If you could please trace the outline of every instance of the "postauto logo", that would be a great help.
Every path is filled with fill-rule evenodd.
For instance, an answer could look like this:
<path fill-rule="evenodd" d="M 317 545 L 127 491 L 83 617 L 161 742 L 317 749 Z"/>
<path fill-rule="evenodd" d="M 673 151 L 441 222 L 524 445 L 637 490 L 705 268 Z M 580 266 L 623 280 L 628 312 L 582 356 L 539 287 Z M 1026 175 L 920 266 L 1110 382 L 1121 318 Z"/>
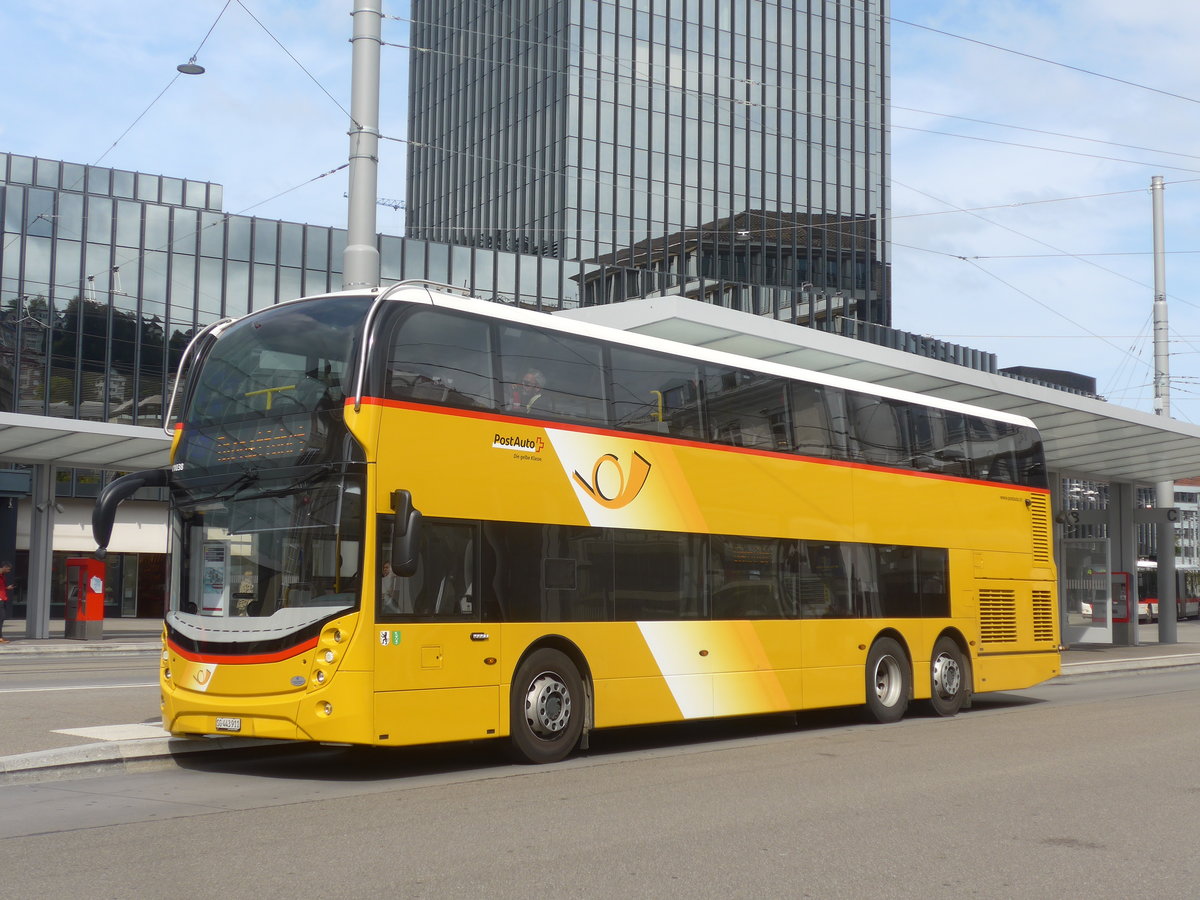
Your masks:
<path fill-rule="evenodd" d="M 502 449 L 529 453 L 540 454 L 544 448 L 544 440 L 541 436 L 527 437 L 516 435 L 503 435 L 495 432 L 492 447 L 496 449 Z"/>
<path fill-rule="evenodd" d="M 628 465 L 624 465 L 615 453 L 605 453 L 598 458 L 593 467 L 590 480 L 582 475 L 577 470 L 573 472 L 574 479 L 595 502 L 608 509 L 619 509 L 625 507 L 635 499 L 645 485 L 652 466 L 641 454 L 634 451 Z"/>

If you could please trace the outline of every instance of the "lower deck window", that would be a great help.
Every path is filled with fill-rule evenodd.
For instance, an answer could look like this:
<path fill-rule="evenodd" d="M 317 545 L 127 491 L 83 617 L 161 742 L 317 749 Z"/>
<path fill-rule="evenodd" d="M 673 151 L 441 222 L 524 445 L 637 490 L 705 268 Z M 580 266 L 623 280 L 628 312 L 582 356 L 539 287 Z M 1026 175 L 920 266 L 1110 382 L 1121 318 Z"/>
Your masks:
<path fill-rule="evenodd" d="M 466 621 L 608 621 L 793 618 L 918 618 L 949 616 L 948 551 L 942 548 L 647 531 L 544 524 L 493 522 L 478 523 L 425 519 L 418 570 L 408 579 L 393 574 L 385 562 L 378 584 L 378 610 L 382 619 L 414 617 Z M 380 517 L 381 559 L 390 533 L 390 516 Z"/>

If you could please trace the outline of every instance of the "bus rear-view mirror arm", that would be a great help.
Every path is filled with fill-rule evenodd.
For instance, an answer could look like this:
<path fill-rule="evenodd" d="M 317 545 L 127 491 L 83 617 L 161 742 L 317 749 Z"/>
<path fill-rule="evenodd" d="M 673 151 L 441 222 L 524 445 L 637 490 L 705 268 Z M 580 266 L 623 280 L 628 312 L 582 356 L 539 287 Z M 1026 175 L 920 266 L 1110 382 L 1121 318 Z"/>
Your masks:
<path fill-rule="evenodd" d="M 113 527 L 118 506 L 138 490 L 144 487 L 164 487 L 168 485 L 170 473 L 168 469 L 157 469 L 130 473 L 113 480 L 102 489 L 93 510 L 92 519 L 93 536 L 98 548 L 93 555 L 98 559 L 105 559 Z"/>
<path fill-rule="evenodd" d="M 411 493 L 407 490 L 394 490 L 391 496 L 392 508 L 395 514 L 390 559 L 394 573 L 404 577 L 409 577 L 415 574 L 418 562 L 417 557 L 420 544 L 422 513 L 414 508 Z"/>

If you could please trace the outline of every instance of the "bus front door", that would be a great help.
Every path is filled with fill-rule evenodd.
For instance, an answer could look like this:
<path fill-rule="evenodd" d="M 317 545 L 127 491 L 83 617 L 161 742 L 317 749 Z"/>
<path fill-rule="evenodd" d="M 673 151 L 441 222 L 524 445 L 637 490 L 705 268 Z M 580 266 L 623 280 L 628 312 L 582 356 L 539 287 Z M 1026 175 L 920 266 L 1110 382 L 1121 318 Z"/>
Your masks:
<path fill-rule="evenodd" d="M 387 571 L 381 578 L 374 652 L 376 737 L 381 744 L 409 744 L 478 739 L 497 736 L 500 725 L 500 632 L 482 624 L 474 584 L 474 528 L 459 524 L 426 522 L 417 570 L 409 577 L 392 576 Z"/>

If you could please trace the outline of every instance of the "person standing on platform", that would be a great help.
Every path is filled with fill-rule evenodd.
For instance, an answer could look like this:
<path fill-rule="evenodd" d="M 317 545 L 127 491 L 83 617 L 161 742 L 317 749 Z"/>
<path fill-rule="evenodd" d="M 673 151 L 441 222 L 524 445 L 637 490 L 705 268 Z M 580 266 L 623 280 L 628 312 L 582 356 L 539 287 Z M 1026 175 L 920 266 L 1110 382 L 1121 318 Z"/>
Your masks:
<path fill-rule="evenodd" d="M 10 603 L 9 593 L 7 579 L 8 574 L 13 570 L 12 562 L 5 561 L 0 564 L 0 643 L 8 643 L 9 641 L 3 637 L 2 631 L 4 622 L 8 616 Z"/>

